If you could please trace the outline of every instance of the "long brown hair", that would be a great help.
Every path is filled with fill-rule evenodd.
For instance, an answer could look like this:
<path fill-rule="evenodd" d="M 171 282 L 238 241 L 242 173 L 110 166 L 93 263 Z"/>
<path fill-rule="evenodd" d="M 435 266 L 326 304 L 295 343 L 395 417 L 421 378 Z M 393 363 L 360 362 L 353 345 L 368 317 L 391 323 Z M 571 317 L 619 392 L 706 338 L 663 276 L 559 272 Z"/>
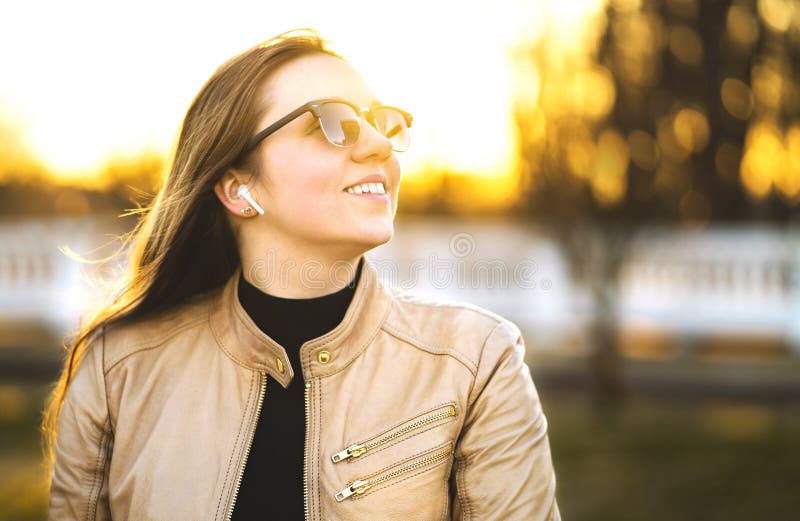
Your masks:
<path fill-rule="evenodd" d="M 248 138 L 254 133 L 263 105 L 258 99 L 265 81 L 283 65 L 302 56 L 319 52 L 341 57 L 328 49 L 325 42 L 314 30 L 300 29 L 281 34 L 232 58 L 219 67 L 200 90 L 190 106 L 180 128 L 163 184 L 150 207 L 136 210 L 141 215 L 132 231 L 125 235 L 119 253 L 129 251 L 129 262 L 119 290 L 109 304 L 103 306 L 87 321 L 79 326 L 67 350 L 63 368 L 45 406 L 41 429 L 48 484 L 52 478 L 58 419 L 67 389 L 79 362 L 94 336 L 112 324 L 132 321 L 169 309 L 195 296 L 217 288 L 230 278 L 240 263 L 236 240 L 225 210 L 213 192 L 214 186 L 226 170 L 238 162 L 252 171 L 253 166 L 239 160 Z"/>

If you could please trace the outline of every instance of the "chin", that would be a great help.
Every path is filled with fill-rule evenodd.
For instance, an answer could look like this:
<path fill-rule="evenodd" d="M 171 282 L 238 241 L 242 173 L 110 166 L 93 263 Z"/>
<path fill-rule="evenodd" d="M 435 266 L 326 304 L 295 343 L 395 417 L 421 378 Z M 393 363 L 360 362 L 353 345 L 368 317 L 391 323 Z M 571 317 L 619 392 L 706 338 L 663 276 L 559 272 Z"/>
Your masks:
<path fill-rule="evenodd" d="M 391 225 L 386 227 L 364 230 L 356 236 L 351 236 L 352 241 L 363 245 L 367 250 L 377 247 L 390 241 L 394 234 L 394 229 Z"/>

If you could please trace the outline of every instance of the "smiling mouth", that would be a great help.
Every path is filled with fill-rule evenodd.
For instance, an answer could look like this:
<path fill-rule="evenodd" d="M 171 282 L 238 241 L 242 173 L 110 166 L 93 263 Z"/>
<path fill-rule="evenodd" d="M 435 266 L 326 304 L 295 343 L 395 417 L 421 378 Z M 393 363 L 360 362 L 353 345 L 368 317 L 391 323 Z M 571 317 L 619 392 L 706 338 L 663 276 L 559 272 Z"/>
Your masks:
<path fill-rule="evenodd" d="M 351 194 L 358 195 L 368 195 L 366 194 L 385 195 L 386 193 L 385 185 L 381 182 L 374 182 L 372 183 L 363 183 L 356 185 L 351 186 L 345 189 L 344 191 Z"/>

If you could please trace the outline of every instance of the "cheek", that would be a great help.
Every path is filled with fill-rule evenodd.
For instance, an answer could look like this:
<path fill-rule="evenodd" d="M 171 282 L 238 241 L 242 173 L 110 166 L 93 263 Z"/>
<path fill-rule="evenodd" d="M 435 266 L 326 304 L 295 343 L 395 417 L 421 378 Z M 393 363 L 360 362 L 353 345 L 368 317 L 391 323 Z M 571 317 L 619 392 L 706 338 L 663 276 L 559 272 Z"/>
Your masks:
<path fill-rule="evenodd" d="M 399 190 L 399 186 L 402 175 L 400 166 L 398 161 L 394 153 L 387 163 L 386 169 L 386 173 L 389 177 L 391 181 L 391 184 L 394 188 L 394 193 L 397 194 Z"/>
<path fill-rule="evenodd" d="M 265 166 L 273 185 L 272 196 L 280 200 L 279 204 L 284 207 L 300 207 L 306 212 L 313 213 L 314 208 L 320 208 L 333 203 L 338 195 L 339 182 L 341 169 L 338 165 L 337 158 L 330 157 L 318 150 L 307 150 L 294 146 L 291 150 L 285 150 L 273 155 L 272 160 L 266 162 Z"/>

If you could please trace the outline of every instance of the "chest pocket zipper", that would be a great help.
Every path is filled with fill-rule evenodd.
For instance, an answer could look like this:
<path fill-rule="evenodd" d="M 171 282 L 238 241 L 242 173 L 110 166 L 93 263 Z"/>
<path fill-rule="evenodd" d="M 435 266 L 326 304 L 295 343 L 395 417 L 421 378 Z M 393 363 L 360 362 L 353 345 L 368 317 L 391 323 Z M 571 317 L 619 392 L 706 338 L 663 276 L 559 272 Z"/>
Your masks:
<path fill-rule="evenodd" d="M 456 410 L 454 404 L 448 404 L 417 416 L 391 429 L 387 432 L 367 440 L 351 445 L 331 456 L 332 461 L 336 463 L 349 458 L 357 458 L 369 451 L 400 438 L 430 424 L 456 416 Z"/>
<path fill-rule="evenodd" d="M 367 490 L 375 486 L 412 471 L 433 465 L 448 457 L 452 453 L 453 444 L 450 440 L 446 445 L 429 450 L 418 457 L 395 465 L 386 470 L 376 474 L 352 481 L 342 490 L 335 495 L 335 499 L 340 502 L 354 495 L 358 495 L 362 494 Z"/>

